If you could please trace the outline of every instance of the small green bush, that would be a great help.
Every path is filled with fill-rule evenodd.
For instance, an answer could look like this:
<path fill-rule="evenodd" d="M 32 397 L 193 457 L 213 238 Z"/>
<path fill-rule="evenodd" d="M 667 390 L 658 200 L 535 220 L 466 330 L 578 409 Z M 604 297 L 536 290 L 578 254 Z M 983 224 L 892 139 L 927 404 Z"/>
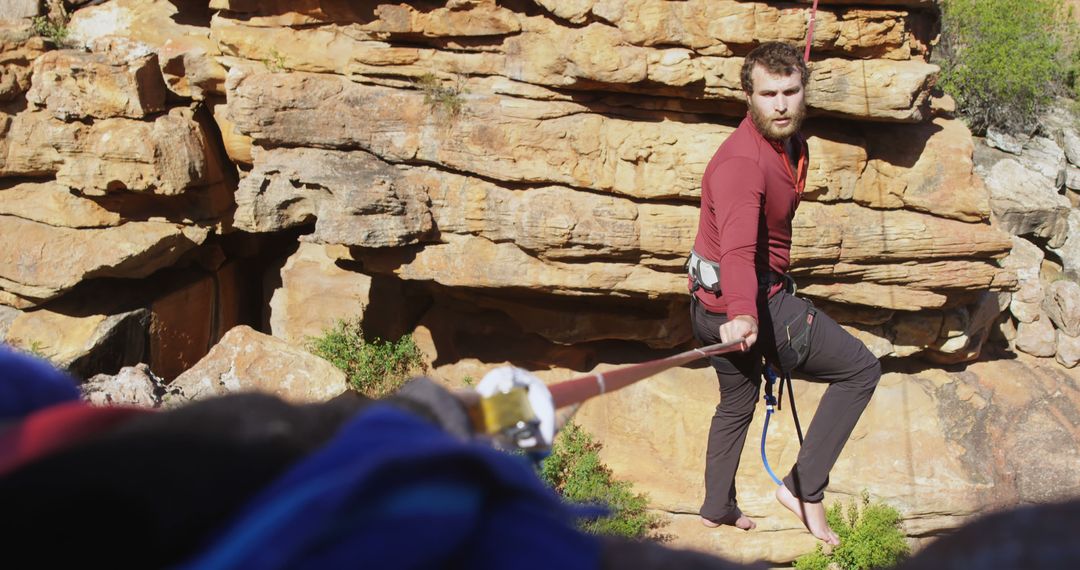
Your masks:
<path fill-rule="evenodd" d="M 35 34 L 46 39 L 59 48 L 67 44 L 68 33 L 68 29 L 65 22 L 59 20 L 55 21 L 43 16 L 32 17 L 32 26 Z"/>
<path fill-rule="evenodd" d="M 557 438 L 551 454 L 544 460 L 541 471 L 542 479 L 569 501 L 578 503 L 599 504 L 608 507 L 612 513 L 606 517 L 582 522 L 581 529 L 589 533 L 624 537 L 635 539 L 665 539 L 656 532 L 664 525 L 659 517 L 647 511 L 648 499 L 646 495 L 635 493 L 630 483 L 613 479 L 612 472 L 600 461 L 599 452 L 602 446 L 576 424 L 568 423 Z"/>
<path fill-rule="evenodd" d="M 287 70 L 285 59 L 283 54 L 274 47 L 271 47 L 267 58 L 262 61 L 270 72 L 275 73 L 280 73 Z"/>
<path fill-rule="evenodd" d="M 459 115 L 464 105 L 463 95 L 467 93 L 460 78 L 449 85 L 445 85 L 437 76 L 431 73 L 427 73 L 416 79 L 414 83 L 424 94 L 424 102 L 431 110 L 445 119 L 451 119 Z"/>
<path fill-rule="evenodd" d="M 799 570 L 827 570 L 834 568 L 841 570 L 866 570 L 893 567 L 909 555 L 910 549 L 901 526 L 901 517 L 895 509 L 882 503 L 870 503 L 869 494 L 864 490 L 861 499 L 861 508 L 854 499 L 849 503 L 845 514 L 841 503 L 834 503 L 826 512 L 827 520 L 830 526 L 839 537 L 841 542 L 831 553 L 825 553 L 820 543 L 815 551 L 801 557 L 794 562 L 794 567 Z"/>
<path fill-rule="evenodd" d="M 372 398 L 379 398 L 394 391 L 410 378 L 425 371 L 423 355 L 410 336 L 404 336 L 396 341 L 386 341 L 381 339 L 365 340 L 360 319 L 337 321 L 334 327 L 326 331 L 321 336 L 309 339 L 308 346 L 311 352 L 327 360 L 346 373 L 347 380 L 354 389 Z"/>
<path fill-rule="evenodd" d="M 989 127 L 1028 130 L 1034 125 L 1037 117 L 1055 96 L 1068 94 L 1074 86 L 1077 66 L 1076 26 L 1060 0 L 944 0 L 942 6 L 942 26 L 941 43 L 938 54 L 942 68 L 941 86 L 956 99 L 960 113 L 965 117 L 973 131 L 982 133 Z"/>

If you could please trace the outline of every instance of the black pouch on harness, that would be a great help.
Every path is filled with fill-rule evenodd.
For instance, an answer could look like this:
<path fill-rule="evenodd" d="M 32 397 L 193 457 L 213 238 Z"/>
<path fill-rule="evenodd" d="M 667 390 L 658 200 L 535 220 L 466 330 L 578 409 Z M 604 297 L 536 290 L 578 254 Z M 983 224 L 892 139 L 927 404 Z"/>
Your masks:
<path fill-rule="evenodd" d="M 797 299 L 803 303 L 805 308 L 782 322 L 780 329 L 776 331 L 777 348 L 780 366 L 785 372 L 789 373 L 805 362 L 810 352 L 811 331 L 817 312 L 816 308 L 808 301 L 804 299 Z M 797 298 L 790 296 L 793 300 Z"/>

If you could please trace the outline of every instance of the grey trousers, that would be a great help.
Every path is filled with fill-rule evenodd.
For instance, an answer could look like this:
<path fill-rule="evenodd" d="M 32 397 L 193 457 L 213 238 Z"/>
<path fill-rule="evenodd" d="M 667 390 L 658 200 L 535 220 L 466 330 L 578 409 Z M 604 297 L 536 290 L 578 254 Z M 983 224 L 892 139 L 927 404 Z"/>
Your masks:
<path fill-rule="evenodd" d="M 804 373 L 813 380 L 829 384 L 809 426 L 796 463 L 784 479 L 785 486 L 796 496 L 807 502 L 821 502 L 831 470 L 876 387 L 881 374 L 879 361 L 863 344 L 821 311 L 816 312 L 811 325 L 806 322 L 808 302 L 781 290 L 766 302 L 759 301 L 759 337 L 750 351 L 710 357 L 710 362 L 718 375 L 721 398 L 712 420 L 708 442 L 705 475 L 706 495 L 700 513 L 704 518 L 723 523 L 733 523 L 741 514 L 737 506 L 735 477 L 751 420 L 760 395 L 763 356 L 777 367 Z M 691 322 L 696 339 L 705 345 L 720 342 L 719 326 L 727 320 L 726 315 L 707 311 L 695 298 L 691 304 Z M 789 340 L 808 333 L 809 350 L 797 355 Z"/>

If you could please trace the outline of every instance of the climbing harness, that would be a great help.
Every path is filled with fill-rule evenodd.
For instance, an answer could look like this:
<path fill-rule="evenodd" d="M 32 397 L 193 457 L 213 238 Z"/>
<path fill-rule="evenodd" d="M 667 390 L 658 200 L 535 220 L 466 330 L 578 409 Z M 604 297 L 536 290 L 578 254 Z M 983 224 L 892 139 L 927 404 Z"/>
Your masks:
<path fill-rule="evenodd" d="M 693 284 L 693 291 L 699 288 L 709 292 L 720 296 L 719 279 L 719 273 L 720 269 L 718 263 L 707 259 L 699 255 L 695 250 L 691 249 L 689 257 L 686 263 L 686 268 Z"/>
<path fill-rule="evenodd" d="M 536 458 L 546 455 L 556 432 L 556 410 L 578 405 L 592 397 L 615 391 L 666 370 L 698 359 L 750 348 L 742 338 L 733 341 L 696 348 L 668 357 L 581 376 L 548 386 L 538 378 L 525 370 L 514 367 L 501 367 L 487 373 L 476 386 L 475 395 L 461 394 L 476 432 L 491 438 L 496 447 L 523 451 Z"/>
<path fill-rule="evenodd" d="M 698 253 L 693 248 L 685 264 L 691 283 L 690 292 L 694 294 L 699 288 L 720 297 L 721 293 L 719 285 L 720 277 L 720 268 L 719 263 L 709 260 Z M 781 282 L 794 295 L 796 288 L 794 280 L 788 275 L 768 270 L 757 274 L 758 285 L 760 289 L 768 289 Z"/>

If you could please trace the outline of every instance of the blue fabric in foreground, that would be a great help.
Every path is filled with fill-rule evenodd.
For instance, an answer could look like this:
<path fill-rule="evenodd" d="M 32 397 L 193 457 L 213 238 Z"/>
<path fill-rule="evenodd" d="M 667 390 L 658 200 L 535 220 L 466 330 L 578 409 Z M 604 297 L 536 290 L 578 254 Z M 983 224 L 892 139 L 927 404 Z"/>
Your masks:
<path fill-rule="evenodd" d="M 75 384 L 74 380 L 56 369 L 46 361 L 22 353 L 0 344 L 0 421 L 19 419 L 37 410 L 64 402 L 79 400 L 81 395 Z"/>
<path fill-rule="evenodd" d="M 541 482 L 528 460 L 450 436 L 432 424 L 386 404 L 376 404 L 353 419 L 325 447 L 298 464 L 249 503 L 207 549 L 183 567 L 194 569 L 258 568 L 323 568 L 356 567 L 407 569 L 420 568 L 535 568 L 569 570 L 598 567 L 600 552 L 599 540 L 574 528 L 579 511 L 563 502 Z"/>

